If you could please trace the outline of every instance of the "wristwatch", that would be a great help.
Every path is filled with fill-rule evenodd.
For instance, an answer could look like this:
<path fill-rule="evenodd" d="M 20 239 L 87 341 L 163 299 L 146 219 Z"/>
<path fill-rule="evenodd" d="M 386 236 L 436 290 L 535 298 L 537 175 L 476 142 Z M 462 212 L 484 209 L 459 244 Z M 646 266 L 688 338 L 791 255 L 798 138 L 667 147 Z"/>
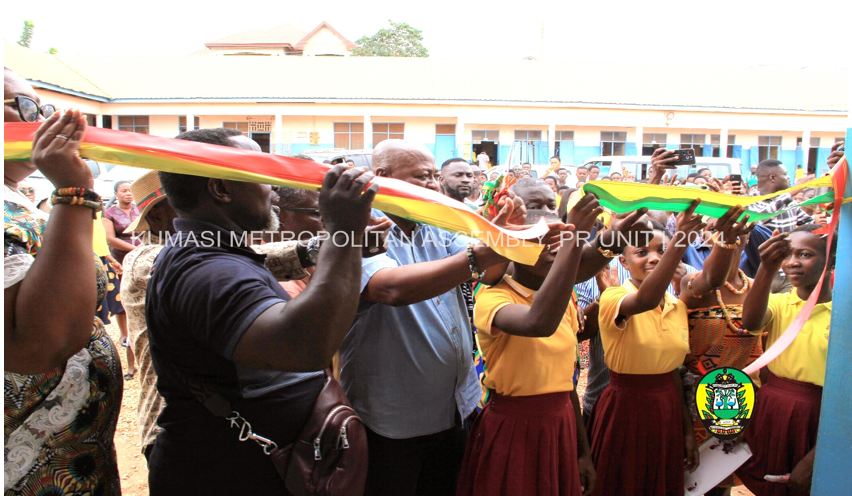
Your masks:
<path fill-rule="evenodd" d="M 314 266 L 317 264 L 318 257 L 321 244 L 321 237 L 313 237 L 308 240 L 307 249 L 307 254 L 308 258 Z"/>
<path fill-rule="evenodd" d="M 604 257 L 609 258 L 616 258 L 619 254 L 612 251 L 613 250 L 606 249 L 602 246 L 600 241 L 601 237 L 599 234 L 595 239 L 595 245 L 597 249 Z"/>

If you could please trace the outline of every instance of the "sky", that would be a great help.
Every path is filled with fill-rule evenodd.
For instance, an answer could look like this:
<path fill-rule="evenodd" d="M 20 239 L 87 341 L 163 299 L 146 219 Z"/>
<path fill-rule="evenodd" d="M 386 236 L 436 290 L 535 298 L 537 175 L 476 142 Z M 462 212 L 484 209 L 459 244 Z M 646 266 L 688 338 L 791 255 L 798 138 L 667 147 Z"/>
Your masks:
<path fill-rule="evenodd" d="M 852 2 L 848 0 L 810 0 L 798 3 L 761 0 L 672 1 L 625 0 L 474 2 L 432 0 L 428 2 L 327 0 L 308 2 L 257 0 L 248 3 L 150 0 L 143 2 L 124 2 L 113 0 L 44 1 L 18 2 L 5 8 L 2 25 L 4 39 L 15 42 L 20 38 L 24 20 L 35 22 L 32 48 L 43 51 L 56 47 L 62 55 L 183 55 L 202 49 L 205 42 L 250 29 L 268 29 L 288 22 L 307 32 L 325 20 L 352 41 L 389 26 L 388 21 L 405 22 L 423 31 L 423 42 L 432 57 L 483 60 L 518 59 L 529 56 L 545 60 L 589 62 L 604 61 L 657 64 L 671 67 L 679 64 L 702 65 L 759 65 L 851 69 Z M 499 65 L 472 66 L 470 71 L 499 71 Z"/>

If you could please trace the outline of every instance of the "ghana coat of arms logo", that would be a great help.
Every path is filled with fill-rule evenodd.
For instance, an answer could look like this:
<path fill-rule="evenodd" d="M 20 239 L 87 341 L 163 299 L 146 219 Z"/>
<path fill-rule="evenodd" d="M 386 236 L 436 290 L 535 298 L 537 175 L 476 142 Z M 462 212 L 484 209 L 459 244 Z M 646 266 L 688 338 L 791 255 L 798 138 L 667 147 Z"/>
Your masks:
<path fill-rule="evenodd" d="M 701 420 L 706 429 L 715 437 L 722 440 L 732 440 L 739 436 L 749 423 L 753 413 L 754 397 L 754 386 L 748 375 L 738 369 L 728 368 L 709 372 L 699 382 L 696 389 L 696 405 Z"/>

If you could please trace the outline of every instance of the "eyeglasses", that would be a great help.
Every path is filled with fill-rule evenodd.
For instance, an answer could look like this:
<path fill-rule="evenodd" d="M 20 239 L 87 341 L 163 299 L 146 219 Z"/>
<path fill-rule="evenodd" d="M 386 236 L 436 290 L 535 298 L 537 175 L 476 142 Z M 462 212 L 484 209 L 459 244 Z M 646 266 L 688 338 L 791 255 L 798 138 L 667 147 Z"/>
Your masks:
<path fill-rule="evenodd" d="M 19 188 L 19 192 L 23 194 L 33 194 L 35 193 L 35 189 L 33 188 Z"/>
<path fill-rule="evenodd" d="M 46 118 L 48 118 L 56 112 L 55 106 L 51 104 L 46 104 L 39 106 L 36 101 L 28 97 L 19 95 L 12 99 L 4 100 L 4 105 L 10 103 L 14 102 L 18 111 L 20 118 L 26 122 L 37 122 L 39 113 L 40 113 Z"/>
<path fill-rule="evenodd" d="M 304 212 L 309 213 L 312 215 L 319 216 L 320 214 L 319 209 L 313 208 L 288 207 L 278 207 L 282 210 L 298 212 Z"/>

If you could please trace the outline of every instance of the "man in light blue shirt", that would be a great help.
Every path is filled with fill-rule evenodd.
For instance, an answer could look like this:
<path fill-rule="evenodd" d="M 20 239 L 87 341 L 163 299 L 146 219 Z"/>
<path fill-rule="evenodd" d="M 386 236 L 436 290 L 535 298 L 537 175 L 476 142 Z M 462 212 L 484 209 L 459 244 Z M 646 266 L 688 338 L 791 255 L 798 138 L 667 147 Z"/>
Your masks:
<path fill-rule="evenodd" d="M 364 260 L 362 267 L 362 304 L 355 322 L 341 347 L 341 382 L 352 404 L 367 426 L 370 457 L 366 494 L 454 494 L 467 436 L 466 420 L 474 411 L 480 392 L 472 358 L 472 330 L 459 286 L 488 268 L 487 282 L 497 282 L 505 271 L 507 260 L 473 239 L 395 216 L 373 212 L 394 222 L 389 232 L 387 253 Z M 434 157 L 424 146 L 397 140 L 384 140 L 373 152 L 373 172 L 438 192 Z"/>

